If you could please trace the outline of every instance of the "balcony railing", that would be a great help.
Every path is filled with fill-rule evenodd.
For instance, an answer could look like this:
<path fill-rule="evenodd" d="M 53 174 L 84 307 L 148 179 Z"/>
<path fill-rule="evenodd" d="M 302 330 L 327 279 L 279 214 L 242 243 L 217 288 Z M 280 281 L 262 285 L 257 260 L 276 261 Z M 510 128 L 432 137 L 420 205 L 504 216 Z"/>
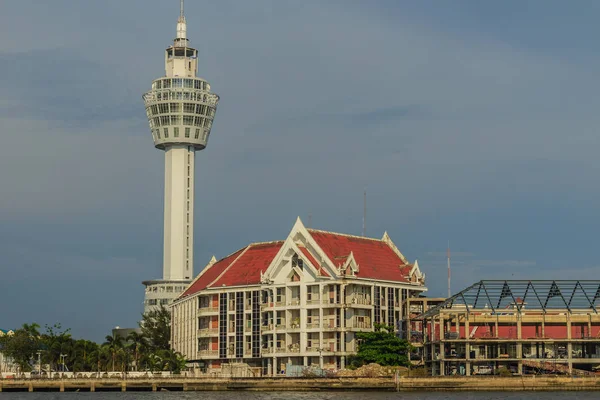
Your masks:
<path fill-rule="evenodd" d="M 308 300 L 307 301 L 307 305 L 317 305 L 321 303 L 321 302 L 320 298 L 316 297 L 318 298 L 312 298 Z"/>
<path fill-rule="evenodd" d="M 198 309 L 199 313 L 199 314 L 214 313 L 218 313 L 219 311 L 218 307 L 203 307 Z"/>
<path fill-rule="evenodd" d="M 299 306 L 300 304 L 300 299 L 298 298 L 293 298 L 289 301 L 288 305 L 291 306 Z"/>
<path fill-rule="evenodd" d="M 211 335 L 217 335 L 218 333 L 218 328 L 200 328 L 202 329 L 198 329 L 198 335 L 206 336 Z"/>
<path fill-rule="evenodd" d="M 320 327 L 320 323 L 319 319 L 312 319 L 311 322 L 307 323 L 307 328 L 318 328 Z"/>
<path fill-rule="evenodd" d="M 339 327 L 337 323 L 336 324 L 336 319 L 332 318 L 328 318 L 323 320 L 323 326 L 322 324 L 323 329 L 332 329 L 337 328 Z"/>
<path fill-rule="evenodd" d="M 261 331 L 269 331 L 273 330 L 274 327 L 273 324 L 268 324 L 270 325 L 261 325 Z"/>
<path fill-rule="evenodd" d="M 217 356 L 219 355 L 219 351 L 217 350 L 202 350 L 198 351 L 198 357 L 204 357 Z"/>
<path fill-rule="evenodd" d="M 372 328 L 371 322 L 370 318 L 359 319 L 355 316 L 350 319 L 347 323 L 347 327 L 350 328 L 364 329 L 368 329 Z"/>

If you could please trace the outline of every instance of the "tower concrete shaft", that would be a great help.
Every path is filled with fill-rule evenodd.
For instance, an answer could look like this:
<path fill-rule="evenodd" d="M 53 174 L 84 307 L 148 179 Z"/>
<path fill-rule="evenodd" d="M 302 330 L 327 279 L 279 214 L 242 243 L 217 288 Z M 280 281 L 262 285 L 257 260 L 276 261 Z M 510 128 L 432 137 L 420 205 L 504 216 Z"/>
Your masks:
<path fill-rule="evenodd" d="M 151 90 L 143 95 L 149 124 L 155 147 L 165 151 L 164 247 L 163 270 L 163 280 L 174 281 L 190 281 L 193 277 L 194 199 L 194 181 L 195 151 L 204 149 L 207 145 L 220 96 L 211 92 L 210 84 L 205 80 L 197 77 L 198 59 L 198 51 L 190 46 L 187 36 L 187 25 L 182 0 L 181 9 L 177 24 L 177 33 L 172 45 L 165 50 L 165 76 L 153 81 Z M 161 281 L 147 281 L 151 286 Z"/>

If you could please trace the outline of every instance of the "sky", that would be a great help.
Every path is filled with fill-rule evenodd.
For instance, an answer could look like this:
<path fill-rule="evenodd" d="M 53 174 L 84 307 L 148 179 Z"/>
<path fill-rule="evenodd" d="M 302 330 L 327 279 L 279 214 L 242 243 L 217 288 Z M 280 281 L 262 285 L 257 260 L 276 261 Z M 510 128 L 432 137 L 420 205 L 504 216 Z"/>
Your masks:
<path fill-rule="evenodd" d="M 199 73 L 221 97 L 208 148 L 197 155 L 194 262 L 196 274 L 214 255 L 220 259 L 251 242 L 284 239 L 298 216 L 315 228 L 360 235 L 362 231 L 364 189 L 368 190 L 367 236 L 381 237 L 386 230 L 401 251 L 426 274 L 430 297 L 446 294 L 446 246 L 452 249 L 453 293 L 481 279 L 599 279 L 600 263 L 596 245 L 599 215 L 600 84 L 596 76 L 600 66 L 600 3 L 596 1 L 512 0 L 508 1 L 290 0 L 187 0 L 188 37 L 199 52 Z M 179 8 L 177 0 L 52 0 L 2 0 L 0 7 L 0 298 L 0 327 L 8 330 L 32 322 L 70 327 L 74 336 L 101 341 L 114 326 L 135 327 L 143 309 L 143 280 L 160 278 L 162 269 L 164 154 L 154 149 L 141 97 L 154 79 L 164 75 L 164 51 L 174 37 Z"/>

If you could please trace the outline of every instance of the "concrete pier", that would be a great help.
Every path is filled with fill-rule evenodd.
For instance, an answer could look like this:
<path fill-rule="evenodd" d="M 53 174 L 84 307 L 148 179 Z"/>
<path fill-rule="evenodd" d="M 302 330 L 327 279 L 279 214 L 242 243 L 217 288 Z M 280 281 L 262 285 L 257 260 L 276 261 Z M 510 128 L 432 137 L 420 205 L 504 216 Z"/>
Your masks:
<path fill-rule="evenodd" d="M 600 377 L 533 376 L 501 377 L 488 376 L 490 377 L 446 377 L 400 378 L 396 383 L 393 377 L 385 378 L 358 378 L 352 377 L 307 379 L 287 378 L 241 378 L 229 379 L 195 378 L 145 379 L 110 379 L 20 380 L 6 379 L 0 380 L 0 392 L 20 391 L 25 392 L 45 391 L 64 392 L 143 391 L 242 391 L 246 390 L 261 391 L 466 391 L 600 391 Z"/>

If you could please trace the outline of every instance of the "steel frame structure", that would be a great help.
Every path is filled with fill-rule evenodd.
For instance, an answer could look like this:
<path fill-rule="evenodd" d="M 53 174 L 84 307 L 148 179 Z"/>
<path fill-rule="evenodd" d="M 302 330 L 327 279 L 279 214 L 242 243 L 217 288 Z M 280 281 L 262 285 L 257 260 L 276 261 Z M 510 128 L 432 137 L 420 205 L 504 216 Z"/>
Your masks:
<path fill-rule="evenodd" d="M 600 280 L 481 280 L 445 300 L 445 301 L 413 319 L 424 319 L 439 313 L 441 309 L 446 309 L 458 306 L 464 306 L 468 312 L 472 309 L 490 309 L 494 313 L 502 313 L 506 308 L 516 309 L 519 315 L 524 308 L 530 309 L 541 310 L 545 313 L 550 310 L 566 310 L 571 313 L 575 310 L 591 310 L 597 315 L 600 301 Z"/>

